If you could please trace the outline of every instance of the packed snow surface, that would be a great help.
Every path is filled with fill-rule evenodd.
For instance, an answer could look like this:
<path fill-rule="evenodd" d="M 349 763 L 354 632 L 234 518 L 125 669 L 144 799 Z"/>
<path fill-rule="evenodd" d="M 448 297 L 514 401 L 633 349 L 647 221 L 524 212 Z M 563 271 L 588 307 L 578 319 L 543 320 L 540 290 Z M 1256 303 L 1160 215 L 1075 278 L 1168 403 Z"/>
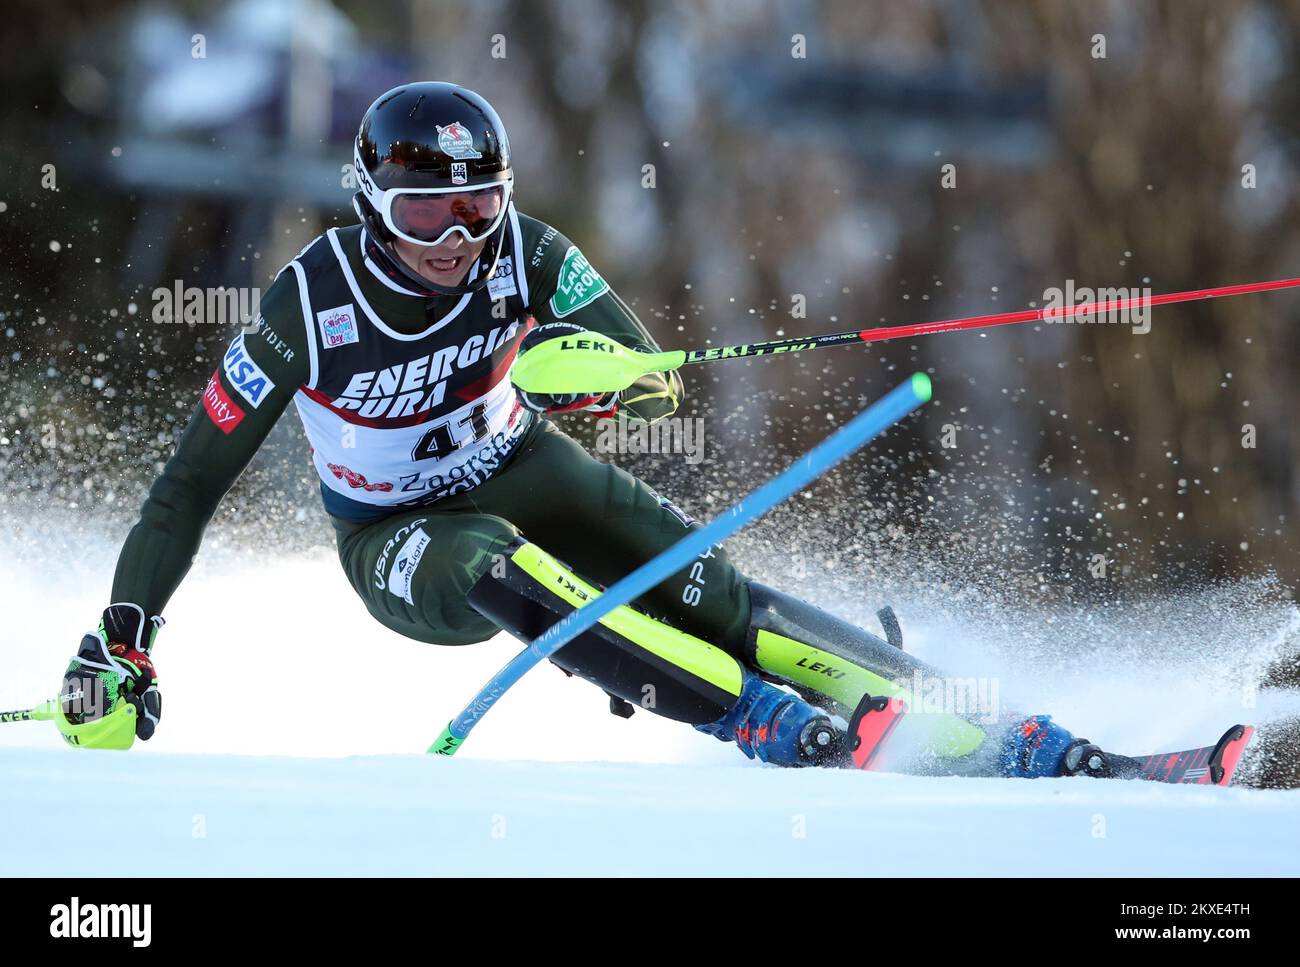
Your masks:
<path fill-rule="evenodd" d="M 980 780 L 765 768 L 748 762 L 729 746 L 641 711 L 627 722 L 609 715 L 604 694 L 547 666 L 536 669 L 492 711 L 454 760 L 421 754 L 445 723 L 519 646 L 504 636 L 467 648 L 436 648 L 401 639 L 369 618 L 329 555 L 278 556 L 220 549 L 205 555 L 173 601 L 156 651 L 165 711 L 157 738 L 124 754 L 66 749 L 48 722 L 0 725 L 0 818 L 7 833 L 0 854 L 0 875 L 121 873 L 73 831 L 97 816 L 128 816 L 148 833 L 132 839 L 132 870 L 144 874 L 747 874 L 940 874 L 1223 875 L 1300 873 L 1300 791 L 1183 787 L 1085 780 Z M 1297 699 L 1289 692 L 1241 693 L 1240 684 L 1209 672 L 1203 655 L 1127 651 L 1092 641 L 1086 672 L 1064 674 L 1050 656 L 998 653 L 1005 633 L 895 596 L 912 648 L 948 667 L 984 655 L 1003 663 L 1004 691 L 1118 751 L 1147 752 L 1212 742 L 1228 724 L 1296 714 Z M 32 540 L 0 546 L 0 594 L 9 626 L 0 708 L 27 707 L 54 694 L 66 660 L 107 601 L 117 539 Z M 1214 654 L 1236 669 L 1246 661 L 1217 639 Z M 1285 613 L 1269 624 L 1276 636 L 1294 633 Z M 1242 632 L 1266 650 L 1264 623 Z"/>
<path fill-rule="evenodd" d="M 1281 874 L 1300 872 L 1300 793 L 1063 780 L 1028 782 L 923 778 L 820 770 L 797 772 L 746 766 L 514 762 L 401 755 L 335 759 L 159 754 L 126 759 L 114 753 L 8 749 L 0 752 L 0 766 L 10 787 L 0 811 L 12 836 L 0 862 L 2 874 L 112 874 L 82 836 L 68 835 L 92 814 L 127 816 L 147 834 L 132 839 L 132 871 L 161 875 L 312 874 L 378 875 L 599 874 L 627 875 L 728 874 L 760 876 L 837 874 L 879 876 L 990 874 L 1150 875 Z"/>

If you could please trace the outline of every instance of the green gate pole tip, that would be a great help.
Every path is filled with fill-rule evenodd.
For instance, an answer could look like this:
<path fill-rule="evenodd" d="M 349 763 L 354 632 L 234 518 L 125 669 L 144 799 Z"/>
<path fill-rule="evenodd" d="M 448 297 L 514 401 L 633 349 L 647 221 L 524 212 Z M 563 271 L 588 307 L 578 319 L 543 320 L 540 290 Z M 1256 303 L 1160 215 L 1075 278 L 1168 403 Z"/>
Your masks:
<path fill-rule="evenodd" d="M 460 745 L 462 740 L 456 737 L 451 730 L 450 721 L 437 740 L 427 749 L 427 754 L 441 755 L 449 757 L 454 755 Z"/>
<path fill-rule="evenodd" d="M 931 381 L 928 375 L 924 373 L 918 372 L 911 377 L 911 385 L 916 398 L 922 402 L 927 402 L 931 399 L 932 389 Z"/>

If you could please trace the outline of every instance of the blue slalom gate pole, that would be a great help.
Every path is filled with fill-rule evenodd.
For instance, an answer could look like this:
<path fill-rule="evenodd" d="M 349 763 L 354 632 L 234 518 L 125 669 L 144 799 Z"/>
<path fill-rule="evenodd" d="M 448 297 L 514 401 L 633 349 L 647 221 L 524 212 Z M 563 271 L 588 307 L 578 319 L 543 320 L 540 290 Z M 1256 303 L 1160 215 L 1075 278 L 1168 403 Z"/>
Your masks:
<path fill-rule="evenodd" d="M 793 463 L 790 467 L 699 529 L 691 531 L 679 541 L 608 588 L 603 594 L 557 621 L 502 668 L 448 726 L 427 752 L 447 756 L 453 756 L 466 737 L 503 694 L 531 669 L 622 605 L 629 603 L 668 578 L 713 545 L 724 540 L 792 495 L 930 399 L 932 383 L 924 373 L 916 373 Z"/>

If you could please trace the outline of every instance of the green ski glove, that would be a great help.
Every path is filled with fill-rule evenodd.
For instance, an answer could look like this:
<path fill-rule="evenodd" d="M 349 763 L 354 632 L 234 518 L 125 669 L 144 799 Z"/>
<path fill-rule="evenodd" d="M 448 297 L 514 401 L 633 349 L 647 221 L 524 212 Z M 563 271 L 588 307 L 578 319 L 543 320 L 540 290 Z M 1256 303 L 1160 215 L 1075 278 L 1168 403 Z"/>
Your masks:
<path fill-rule="evenodd" d="M 158 630 L 164 622 L 160 616 L 147 617 L 139 605 L 117 602 L 106 609 L 97 633 L 85 635 L 65 674 L 60 699 L 63 721 L 57 723 L 70 745 L 100 748 L 128 748 L 135 737 L 146 740 L 152 737 L 161 715 L 161 701 L 155 668 L 150 653 Z M 134 719 L 134 729 L 128 729 L 129 719 Z"/>

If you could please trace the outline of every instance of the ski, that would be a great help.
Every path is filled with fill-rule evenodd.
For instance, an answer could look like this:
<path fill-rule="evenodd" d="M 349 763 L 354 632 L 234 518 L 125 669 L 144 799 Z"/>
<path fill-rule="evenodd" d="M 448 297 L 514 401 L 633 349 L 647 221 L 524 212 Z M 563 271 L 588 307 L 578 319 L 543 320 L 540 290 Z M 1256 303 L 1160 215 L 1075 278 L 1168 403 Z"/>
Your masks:
<path fill-rule="evenodd" d="M 900 699 L 891 699 L 883 696 L 875 697 L 868 694 L 863 696 L 856 708 L 849 724 L 849 751 L 854 767 L 868 771 L 887 771 L 887 759 L 882 753 L 887 740 L 894 732 L 907 710 L 906 704 Z"/>
<path fill-rule="evenodd" d="M 1135 758 L 1139 772 L 1130 778 L 1178 784 L 1212 784 L 1222 786 L 1229 785 L 1244 750 L 1254 732 L 1253 726 L 1237 724 L 1228 729 L 1216 743 L 1210 746 L 1175 752 L 1159 753 Z"/>
<path fill-rule="evenodd" d="M 1228 729 L 1214 745 L 1185 750 L 1133 757 L 1103 752 L 1093 746 L 1088 746 L 1103 763 L 1093 775 L 1098 778 L 1153 781 L 1176 784 L 1198 784 L 1229 785 L 1254 730 L 1252 726 L 1237 724 Z M 867 694 L 860 700 L 849 722 L 847 733 L 847 751 L 853 767 L 866 771 L 892 771 L 887 747 L 908 709 L 904 701 L 897 698 L 875 697 Z M 986 763 L 967 775 L 991 774 Z"/>

